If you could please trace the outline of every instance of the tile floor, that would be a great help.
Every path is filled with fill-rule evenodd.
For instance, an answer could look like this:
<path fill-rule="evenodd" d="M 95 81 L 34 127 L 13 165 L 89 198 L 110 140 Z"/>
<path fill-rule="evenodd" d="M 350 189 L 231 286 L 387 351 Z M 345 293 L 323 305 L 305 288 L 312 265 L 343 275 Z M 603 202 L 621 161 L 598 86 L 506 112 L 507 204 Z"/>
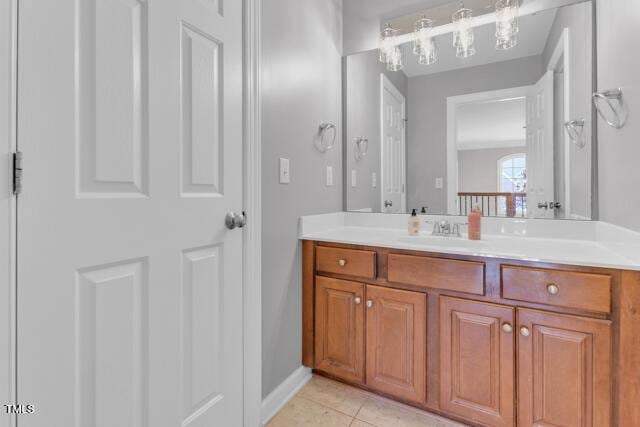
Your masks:
<path fill-rule="evenodd" d="M 459 427 L 463 425 L 375 395 L 319 376 L 314 376 L 267 425 L 267 427 Z"/>

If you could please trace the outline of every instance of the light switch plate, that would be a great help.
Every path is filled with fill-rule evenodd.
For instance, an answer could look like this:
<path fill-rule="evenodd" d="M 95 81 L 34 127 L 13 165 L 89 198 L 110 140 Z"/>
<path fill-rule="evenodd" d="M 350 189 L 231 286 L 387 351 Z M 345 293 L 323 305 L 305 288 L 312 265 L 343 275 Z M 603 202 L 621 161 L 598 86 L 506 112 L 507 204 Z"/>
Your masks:
<path fill-rule="evenodd" d="M 333 186 L 333 169 L 331 166 L 327 166 L 326 169 L 326 186 Z"/>
<path fill-rule="evenodd" d="M 279 182 L 282 184 L 289 184 L 290 182 L 290 163 L 289 159 L 285 158 L 280 158 L 279 161 Z"/>
<path fill-rule="evenodd" d="M 438 189 L 443 189 L 443 178 L 441 177 L 437 177 L 435 180 L 435 188 Z"/>
<path fill-rule="evenodd" d="M 354 168 L 351 173 L 351 186 L 353 187 L 357 187 L 357 172 Z"/>
<path fill-rule="evenodd" d="M 375 188 L 377 187 L 377 174 L 378 173 L 374 172 L 372 174 L 372 187 Z"/>

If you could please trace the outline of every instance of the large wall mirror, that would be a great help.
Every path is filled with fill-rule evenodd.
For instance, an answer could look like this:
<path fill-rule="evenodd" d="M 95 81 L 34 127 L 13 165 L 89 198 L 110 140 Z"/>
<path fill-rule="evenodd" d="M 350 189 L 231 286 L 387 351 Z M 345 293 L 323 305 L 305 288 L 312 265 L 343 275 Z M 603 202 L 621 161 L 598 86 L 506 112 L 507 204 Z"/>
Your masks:
<path fill-rule="evenodd" d="M 594 22 L 592 1 L 500 0 L 470 0 L 450 3 L 427 1 L 409 11 L 406 4 L 397 12 L 386 10 L 379 22 L 380 38 L 375 49 L 347 55 L 344 60 L 345 174 L 345 210 L 362 212 L 407 213 L 414 209 L 431 214 L 465 215 L 476 206 L 487 216 L 589 220 L 594 218 L 594 140 L 591 96 L 594 86 Z M 361 2 L 363 16 L 369 16 L 365 2 Z"/>

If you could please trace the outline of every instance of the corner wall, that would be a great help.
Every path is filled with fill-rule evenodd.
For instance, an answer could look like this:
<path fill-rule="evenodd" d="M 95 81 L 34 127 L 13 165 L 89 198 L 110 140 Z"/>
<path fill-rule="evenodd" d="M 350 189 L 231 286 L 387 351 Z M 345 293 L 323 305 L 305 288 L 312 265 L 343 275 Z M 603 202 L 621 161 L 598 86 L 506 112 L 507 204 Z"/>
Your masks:
<path fill-rule="evenodd" d="M 342 117 L 341 68 L 342 34 L 342 0 L 270 0 L 262 9 L 262 102 L 263 184 L 262 321 L 263 398 L 267 395 L 301 365 L 301 247 L 297 239 L 298 216 L 339 211 L 343 210 L 341 126 Z M 320 123 L 326 121 L 336 124 L 336 143 L 334 148 L 323 154 L 314 148 L 314 137 Z M 279 184 L 278 160 L 281 156 L 290 159 L 291 183 L 287 185 Z M 333 166 L 333 187 L 326 186 L 326 166 Z"/>
<path fill-rule="evenodd" d="M 596 4 L 598 72 L 598 90 L 603 90 L 621 87 L 629 112 L 626 125 L 620 131 L 610 127 L 598 117 L 598 168 L 599 220 L 640 231 L 640 177 L 639 173 L 640 155 L 640 53 L 640 38 L 637 32 L 640 21 L 640 0 L 598 0 Z"/>

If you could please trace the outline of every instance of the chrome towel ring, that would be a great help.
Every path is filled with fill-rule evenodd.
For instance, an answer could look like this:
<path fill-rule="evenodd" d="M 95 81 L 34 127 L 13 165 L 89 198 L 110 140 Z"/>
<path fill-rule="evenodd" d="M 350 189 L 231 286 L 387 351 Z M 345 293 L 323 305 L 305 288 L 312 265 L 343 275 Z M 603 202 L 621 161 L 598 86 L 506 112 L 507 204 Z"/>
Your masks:
<path fill-rule="evenodd" d="M 335 125 L 331 123 L 325 122 L 320 124 L 318 131 L 317 146 L 318 150 L 324 153 L 329 150 L 334 146 L 336 139 L 336 134 L 337 134 Z"/>
<path fill-rule="evenodd" d="M 621 129 L 624 125 L 626 120 L 624 108 L 622 89 L 619 88 L 593 93 L 593 101 L 596 109 L 601 118 L 610 126 L 616 129 Z M 602 102 L 603 100 L 610 112 L 607 114 L 602 110 Z M 607 117 L 611 115 L 614 117 Z"/>
<path fill-rule="evenodd" d="M 583 136 L 585 121 L 582 117 L 581 119 L 576 119 L 565 122 L 565 128 L 569 137 L 574 144 L 580 148 L 582 148 L 585 146 L 585 142 Z"/>

